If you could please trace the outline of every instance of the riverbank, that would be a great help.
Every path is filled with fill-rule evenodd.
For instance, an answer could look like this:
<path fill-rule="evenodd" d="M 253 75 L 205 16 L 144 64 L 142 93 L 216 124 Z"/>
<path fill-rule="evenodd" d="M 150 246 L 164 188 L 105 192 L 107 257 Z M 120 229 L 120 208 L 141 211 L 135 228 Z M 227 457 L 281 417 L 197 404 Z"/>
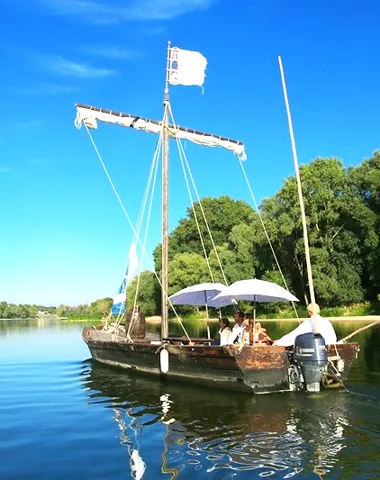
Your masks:
<path fill-rule="evenodd" d="M 46 318 L 32 318 L 24 319 L 16 318 L 0 319 L 0 321 L 38 320 L 59 320 L 66 323 L 81 323 L 79 322 L 87 323 L 91 322 L 96 323 L 102 323 L 101 319 L 78 318 L 72 319 L 69 317 L 48 317 Z M 380 321 L 380 315 L 360 315 L 356 316 L 324 317 L 333 322 L 365 322 L 369 323 L 377 321 Z M 256 319 L 261 322 L 301 322 L 307 318 L 261 318 L 260 316 Z M 150 323 L 157 324 L 161 322 L 161 316 L 152 316 L 146 318 L 146 321 Z M 200 318 L 194 319 L 185 317 L 180 320 L 187 322 L 207 321 L 207 318 Z M 208 321 L 213 323 L 218 322 L 218 318 L 210 318 Z M 177 318 L 171 318 L 168 322 L 176 322 Z"/>

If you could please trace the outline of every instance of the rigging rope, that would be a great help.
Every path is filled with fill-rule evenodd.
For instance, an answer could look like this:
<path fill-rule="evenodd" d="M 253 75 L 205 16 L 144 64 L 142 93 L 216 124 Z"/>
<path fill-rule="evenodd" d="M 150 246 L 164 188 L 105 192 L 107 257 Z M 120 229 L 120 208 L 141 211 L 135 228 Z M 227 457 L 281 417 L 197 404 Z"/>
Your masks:
<path fill-rule="evenodd" d="M 131 228 L 135 238 L 142 250 L 142 255 L 147 261 L 149 265 L 152 269 L 155 276 L 161 288 L 163 288 L 162 283 L 155 269 L 152 261 L 148 255 L 144 244 L 140 240 L 138 233 L 133 224 L 124 206 L 122 201 L 110 176 L 97 146 L 86 124 L 85 123 L 86 130 L 100 162 L 107 177 L 116 196 L 124 214 Z M 168 297 L 168 292 L 164 291 L 166 296 L 169 304 L 181 326 L 183 330 L 185 335 L 190 343 L 191 339 L 182 321 L 178 315 L 175 308 Z M 153 158 L 158 158 L 157 151 L 162 142 L 162 132 L 157 143 L 155 152 Z M 114 337 L 116 337 L 118 333 L 116 328 Z M 153 166 L 150 171 L 153 172 Z M 119 325 L 121 320 L 122 316 L 119 320 Z M 152 201 L 153 196 L 151 196 Z M 154 164 L 154 160 L 152 163 Z M 156 176 L 155 179 L 156 182 Z"/>
<path fill-rule="evenodd" d="M 150 197 L 145 231 L 142 249 L 146 250 L 147 239 L 152 208 L 152 203 L 156 184 L 158 167 L 159 163 L 159 156 L 161 151 L 162 145 L 162 134 L 159 137 L 159 144 L 157 149 L 155 153 L 157 153 L 153 161 L 151 172 L 152 174 L 150 177 L 149 185 L 150 191 Z M 141 275 L 141 266 L 140 266 L 135 293 L 133 307 L 133 311 L 135 311 L 139 290 Z M 127 338 L 130 338 L 130 334 L 132 330 L 132 326 L 135 322 L 133 320 L 135 316 L 132 315 L 127 334 Z M 147 189 L 146 201 L 148 198 L 148 187 Z M 147 204 L 145 202 L 144 206 Z"/>
<path fill-rule="evenodd" d="M 89 136 L 95 150 L 97 154 L 99 160 L 108 179 L 112 189 L 126 218 L 132 229 L 135 236 L 138 237 L 137 232 L 134 227 L 130 218 L 118 193 L 114 184 L 110 176 L 105 164 L 89 129 L 85 123 L 84 124 L 87 132 Z"/>
<path fill-rule="evenodd" d="M 201 232 L 197 214 L 195 208 L 193 197 L 191 192 L 187 174 L 186 173 L 184 161 L 183 156 L 181 153 L 181 143 L 179 139 L 176 139 L 179 154 L 182 168 L 188 192 L 196 225 L 200 239 L 204 255 L 210 275 L 211 281 L 214 282 L 214 278 L 211 267 L 208 257 L 202 233 Z M 186 162 L 186 157 L 185 160 Z"/>
<path fill-rule="evenodd" d="M 146 206 L 146 204 L 155 166 L 159 157 L 159 153 L 162 142 L 162 136 L 160 135 L 157 142 L 151 166 L 147 183 L 144 194 L 142 206 L 140 211 L 136 230 L 134 227 L 114 184 L 93 137 L 85 122 L 84 124 L 87 132 L 104 171 L 126 218 L 133 232 L 134 238 L 142 248 L 143 255 L 146 256 L 146 252 L 145 248 L 146 244 L 142 245 L 140 239 L 140 232 L 142 221 Z M 118 334 L 118 328 L 124 315 L 119 313 L 114 323 L 112 330 L 115 338 Z M 109 319 L 112 318 L 112 309 L 109 318 L 108 316 L 105 322 L 105 327 L 107 327 Z M 140 275 L 139 273 L 138 281 L 138 285 L 139 286 Z M 141 261 L 140 263 L 140 274 L 141 272 Z M 127 335 L 130 334 L 130 328 Z M 137 288 L 136 292 L 138 293 L 138 286 Z M 131 321 L 130 327 L 131 327 L 132 323 Z"/>
<path fill-rule="evenodd" d="M 214 282 L 214 279 L 211 268 L 208 258 L 200 228 L 196 212 L 194 205 L 193 198 L 189 186 L 187 175 L 185 170 L 184 165 L 185 164 L 195 192 L 197 200 L 199 204 L 202 214 L 212 245 L 213 249 L 215 253 L 224 282 L 227 286 L 228 283 L 224 271 L 210 228 L 204 211 L 202 202 L 199 195 L 190 167 L 187 157 L 180 139 L 176 139 L 181 162 L 186 184 L 188 189 L 189 196 L 191 201 L 192 207 L 193 212 L 205 257 L 212 281 Z M 173 114 L 170 105 L 169 106 L 170 113 L 172 120 L 174 126 L 176 126 Z"/>
<path fill-rule="evenodd" d="M 254 195 L 242 161 L 239 158 L 239 162 L 250 193 L 252 199 L 255 207 L 256 212 L 258 215 L 266 237 L 276 263 L 278 269 L 286 289 L 289 290 L 288 286 L 279 263 L 267 230 L 264 223 L 263 219 L 258 206 Z M 297 319 L 299 318 L 294 301 L 291 301 Z"/>

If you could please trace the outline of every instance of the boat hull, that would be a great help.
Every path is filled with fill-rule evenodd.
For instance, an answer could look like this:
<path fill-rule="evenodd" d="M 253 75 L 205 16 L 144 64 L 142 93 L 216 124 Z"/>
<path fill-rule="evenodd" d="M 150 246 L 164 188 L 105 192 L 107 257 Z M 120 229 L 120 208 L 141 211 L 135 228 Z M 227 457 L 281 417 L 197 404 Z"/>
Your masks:
<path fill-rule="evenodd" d="M 233 345 L 219 346 L 197 345 L 165 344 L 169 359 L 169 367 L 167 373 L 161 372 L 160 359 L 160 352 L 163 347 L 156 341 L 147 340 L 130 343 L 121 338 L 91 327 L 86 327 L 83 332 L 83 338 L 88 346 L 94 360 L 104 364 L 158 376 L 162 378 L 180 380 L 208 386 L 236 391 L 255 393 L 266 393 L 286 391 L 292 390 L 289 380 L 289 373 L 290 363 L 284 347 L 278 346 L 244 346 L 240 351 Z M 345 378 L 354 357 L 354 349 L 347 344 L 336 347 L 344 347 L 345 361 Z"/>
<path fill-rule="evenodd" d="M 83 332 L 83 338 L 88 346 L 94 360 L 104 364 L 156 375 L 163 378 L 181 380 L 228 390 L 262 393 L 275 392 L 288 390 L 288 375 L 289 361 L 283 347 L 243 347 L 240 353 L 232 345 L 222 346 L 195 345 L 197 346 L 165 344 L 165 348 L 169 355 L 169 369 L 167 373 L 162 373 L 160 366 L 160 352 L 162 348 L 157 342 L 137 341 L 128 344 L 124 339 L 113 339 L 112 336 L 87 326 Z"/>

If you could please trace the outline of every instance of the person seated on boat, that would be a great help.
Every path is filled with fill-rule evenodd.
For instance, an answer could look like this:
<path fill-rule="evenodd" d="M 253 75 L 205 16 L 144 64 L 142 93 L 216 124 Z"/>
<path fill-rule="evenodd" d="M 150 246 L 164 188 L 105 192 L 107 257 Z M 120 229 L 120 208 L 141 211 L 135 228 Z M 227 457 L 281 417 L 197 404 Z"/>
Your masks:
<path fill-rule="evenodd" d="M 307 310 L 309 318 L 305 320 L 299 326 L 289 333 L 274 342 L 273 345 L 289 347 L 294 345 L 295 339 L 298 335 L 310 332 L 314 332 L 313 304 L 312 303 L 307 306 Z M 320 316 L 320 309 L 319 305 L 315 303 L 314 308 L 316 316 L 318 332 L 322 335 L 324 339 L 326 344 L 335 344 L 337 341 L 337 337 L 333 326 L 330 321 Z"/>
<path fill-rule="evenodd" d="M 253 318 L 248 316 L 248 320 L 244 329 L 241 341 L 239 344 L 239 348 L 245 345 L 270 345 L 273 343 L 273 339 L 267 334 L 266 329 L 262 327 L 260 322 L 254 322 Z"/>
<path fill-rule="evenodd" d="M 246 321 L 247 323 L 244 329 L 241 342 L 240 343 L 240 347 L 246 345 L 270 345 L 273 343 L 273 339 L 271 339 L 267 333 L 265 328 L 262 327 L 260 322 L 255 322 L 252 316 L 246 315 Z"/>
<path fill-rule="evenodd" d="M 235 322 L 231 335 L 229 339 L 229 344 L 237 343 L 239 344 L 242 342 L 244 330 L 248 323 L 245 319 L 245 316 L 243 312 L 238 312 L 234 314 L 234 318 Z"/>
<path fill-rule="evenodd" d="M 253 341 L 253 318 L 251 318 L 247 315 L 246 314 L 245 325 L 243 332 L 241 344 L 244 346 L 245 345 L 252 345 Z"/>
<path fill-rule="evenodd" d="M 254 337 L 255 345 L 271 345 L 274 341 L 267 333 L 266 329 L 262 327 L 260 322 L 256 322 L 255 325 Z"/>
<path fill-rule="evenodd" d="M 231 335 L 231 329 L 229 324 L 229 320 L 227 317 L 221 317 L 219 321 L 220 330 L 219 328 L 220 339 L 220 346 L 226 345 L 229 344 L 229 339 Z"/>
<path fill-rule="evenodd" d="M 251 318 L 246 318 L 242 324 L 243 329 L 242 334 L 239 341 L 235 342 L 235 346 L 237 346 L 239 352 L 245 346 L 246 346 L 252 345 L 253 339 L 253 319 Z"/>

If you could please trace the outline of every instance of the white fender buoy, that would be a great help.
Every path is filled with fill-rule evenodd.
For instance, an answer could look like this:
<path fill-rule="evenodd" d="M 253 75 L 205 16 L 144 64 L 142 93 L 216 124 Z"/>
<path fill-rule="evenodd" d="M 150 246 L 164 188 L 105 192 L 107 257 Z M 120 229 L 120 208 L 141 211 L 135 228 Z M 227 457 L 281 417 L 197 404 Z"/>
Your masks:
<path fill-rule="evenodd" d="M 160 366 L 161 372 L 166 373 L 169 371 L 169 355 L 168 351 L 164 348 L 160 351 Z"/>

